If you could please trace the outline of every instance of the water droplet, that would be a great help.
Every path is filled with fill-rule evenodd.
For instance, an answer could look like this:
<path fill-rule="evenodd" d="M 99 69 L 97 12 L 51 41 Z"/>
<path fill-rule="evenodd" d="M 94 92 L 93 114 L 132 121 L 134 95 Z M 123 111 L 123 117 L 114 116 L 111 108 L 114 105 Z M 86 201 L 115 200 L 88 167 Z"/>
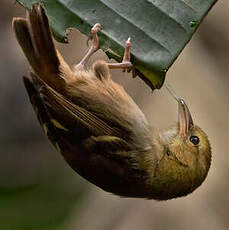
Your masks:
<path fill-rule="evenodd" d="M 192 27 L 192 28 L 197 26 L 198 25 L 198 21 L 193 20 L 193 21 L 190 22 L 190 27 Z"/>

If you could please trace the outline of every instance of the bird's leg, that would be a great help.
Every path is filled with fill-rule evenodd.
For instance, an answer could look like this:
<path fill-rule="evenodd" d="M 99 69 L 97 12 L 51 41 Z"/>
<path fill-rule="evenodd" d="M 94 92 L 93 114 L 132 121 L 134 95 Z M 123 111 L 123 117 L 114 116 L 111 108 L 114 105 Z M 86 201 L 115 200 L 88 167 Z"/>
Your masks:
<path fill-rule="evenodd" d="M 92 27 L 91 31 L 92 37 L 92 43 L 88 51 L 81 61 L 75 67 L 74 65 L 74 69 L 78 70 L 80 68 L 84 68 L 84 67 L 88 60 L 99 48 L 99 39 L 97 33 L 101 26 L 99 23 L 97 23 Z M 130 37 L 129 37 L 126 42 L 125 45 L 125 49 L 123 58 L 121 63 L 109 63 L 107 64 L 110 69 L 123 69 L 124 73 L 127 69 L 127 72 L 130 72 L 133 68 L 133 66 L 131 62 L 130 61 L 130 48 L 131 46 Z"/>
<path fill-rule="evenodd" d="M 99 23 L 97 23 L 92 27 L 91 31 L 92 37 L 92 43 L 89 48 L 88 52 L 86 54 L 80 62 L 80 63 L 77 64 L 74 68 L 78 69 L 79 68 L 84 67 L 88 60 L 99 48 L 99 39 L 97 33 L 101 26 Z"/>
<path fill-rule="evenodd" d="M 121 63 L 108 63 L 108 67 L 111 69 L 123 69 L 124 73 L 127 69 L 127 72 L 130 72 L 132 70 L 133 66 L 131 62 L 130 61 L 130 48 L 131 46 L 130 37 L 129 37 L 126 42 L 125 45 L 125 49 L 123 58 Z"/>

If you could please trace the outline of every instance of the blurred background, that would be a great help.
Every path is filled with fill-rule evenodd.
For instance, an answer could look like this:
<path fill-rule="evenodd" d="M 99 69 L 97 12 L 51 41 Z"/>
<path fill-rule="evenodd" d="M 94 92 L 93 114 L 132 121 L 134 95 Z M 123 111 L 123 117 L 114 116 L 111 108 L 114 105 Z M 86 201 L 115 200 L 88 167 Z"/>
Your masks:
<path fill-rule="evenodd" d="M 146 230 L 161 229 L 179 230 L 183 229 L 220 230 L 229 229 L 229 184 L 228 180 L 229 172 L 229 158 L 228 154 L 229 134 L 229 31 L 228 27 L 229 17 L 229 1 L 220 1 L 215 5 L 194 36 L 167 74 L 166 82 L 170 83 L 178 94 L 185 99 L 193 115 L 194 122 L 202 127 L 207 133 L 211 141 L 213 154 L 212 165 L 207 178 L 203 185 L 189 196 L 164 202 L 159 202 L 152 200 L 121 198 L 103 191 L 97 187 L 89 183 L 79 176 L 69 167 L 43 134 L 30 104 L 23 85 L 21 77 L 28 74 L 28 64 L 13 35 L 11 28 L 11 21 L 13 16 L 24 16 L 26 11 L 12 0 L 1 0 L 0 13 L 0 135 L 0 230 L 71 230 L 75 229 L 94 230 L 135 230 L 142 229 Z M 112 72 L 114 80 L 123 85 L 146 115 L 153 127 L 165 128 L 177 120 L 177 104 L 168 93 L 165 88 L 156 91 L 152 94 L 150 88 L 137 78 L 133 80 L 130 74 L 116 70 Z M 58 44 L 59 48 L 68 62 L 72 64 L 77 63 L 87 50 L 86 37 L 76 31 L 71 31 L 69 38 L 70 44 Z M 98 52 L 89 62 L 99 58 L 107 60 L 103 52 Z"/>

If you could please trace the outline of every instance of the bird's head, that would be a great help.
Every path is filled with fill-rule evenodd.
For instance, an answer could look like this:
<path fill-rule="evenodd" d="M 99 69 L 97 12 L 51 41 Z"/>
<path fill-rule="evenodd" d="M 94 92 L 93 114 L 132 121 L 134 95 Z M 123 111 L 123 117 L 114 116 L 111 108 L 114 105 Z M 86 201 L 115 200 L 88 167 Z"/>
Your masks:
<path fill-rule="evenodd" d="M 166 154 L 170 159 L 174 158 L 174 160 L 177 160 L 181 165 L 191 167 L 195 164 L 201 164 L 201 161 L 205 165 L 210 164 L 211 154 L 211 149 L 209 141 L 207 136 L 203 130 L 198 126 L 194 124 L 191 114 L 184 100 L 182 99 L 178 99 L 178 125 L 175 127 L 173 127 L 164 133 L 164 138 L 166 141 L 164 142 Z"/>
<path fill-rule="evenodd" d="M 191 114 L 184 100 L 182 99 L 177 99 L 178 103 L 178 124 L 177 124 L 166 131 L 161 133 L 159 139 L 160 139 L 161 153 L 162 151 L 161 158 L 156 169 L 154 181 L 156 182 L 159 194 L 159 198 L 167 199 L 188 194 L 201 185 L 207 175 L 210 166 L 211 158 L 211 148 L 206 134 L 200 127 L 194 124 Z M 157 178 L 161 178 L 157 182 Z"/>

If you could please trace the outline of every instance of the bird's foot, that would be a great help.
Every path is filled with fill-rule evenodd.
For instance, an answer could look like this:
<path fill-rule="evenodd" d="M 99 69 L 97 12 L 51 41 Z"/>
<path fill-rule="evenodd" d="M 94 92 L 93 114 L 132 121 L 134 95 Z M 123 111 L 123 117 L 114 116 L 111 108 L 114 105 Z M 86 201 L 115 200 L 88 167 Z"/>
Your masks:
<path fill-rule="evenodd" d="M 125 45 L 125 49 L 123 58 L 121 63 L 108 63 L 108 67 L 111 69 L 123 69 L 123 72 L 128 71 L 126 72 L 130 72 L 133 68 L 133 66 L 130 60 L 130 50 L 131 46 L 130 37 L 129 37 L 126 42 Z"/>
<path fill-rule="evenodd" d="M 73 67 L 77 70 L 80 68 L 84 68 L 88 60 L 99 48 L 99 38 L 97 33 L 101 27 L 102 26 L 98 23 L 96 23 L 91 29 L 92 38 L 92 42 L 87 53 L 86 54 L 80 62 L 80 63 Z M 108 67 L 111 69 L 123 69 L 123 72 L 128 71 L 126 72 L 131 72 L 129 71 L 133 70 L 133 77 L 135 77 L 135 72 L 133 66 L 133 65 L 130 60 L 130 50 L 131 46 L 130 37 L 129 37 L 126 42 L 125 45 L 125 49 L 123 58 L 121 63 L 108 63 Z"/>
<path fill-rule="evenodd" d="M 101 27 L 102 26 L 98 23 L 96 23 L 91 29 L 92 39 L 92 43 L 90 48 L 91 50 L 91 55 L 99 49 L 99 41 L 98 34 L 97 34 L 99 30 Z"/>
<path fill-rule="evenodd" d="M 97 34 L 99 30 L 101 27 L 102 26 L 98 23 L 96 23 L 91 29 L 92 38 L 92 42 L 90 46 L 89 47 L 88 51 L 81 61 L 73 68 L 79 68 L 84 67 L 88 60 L 99 48 L 99 39 Z"/>

